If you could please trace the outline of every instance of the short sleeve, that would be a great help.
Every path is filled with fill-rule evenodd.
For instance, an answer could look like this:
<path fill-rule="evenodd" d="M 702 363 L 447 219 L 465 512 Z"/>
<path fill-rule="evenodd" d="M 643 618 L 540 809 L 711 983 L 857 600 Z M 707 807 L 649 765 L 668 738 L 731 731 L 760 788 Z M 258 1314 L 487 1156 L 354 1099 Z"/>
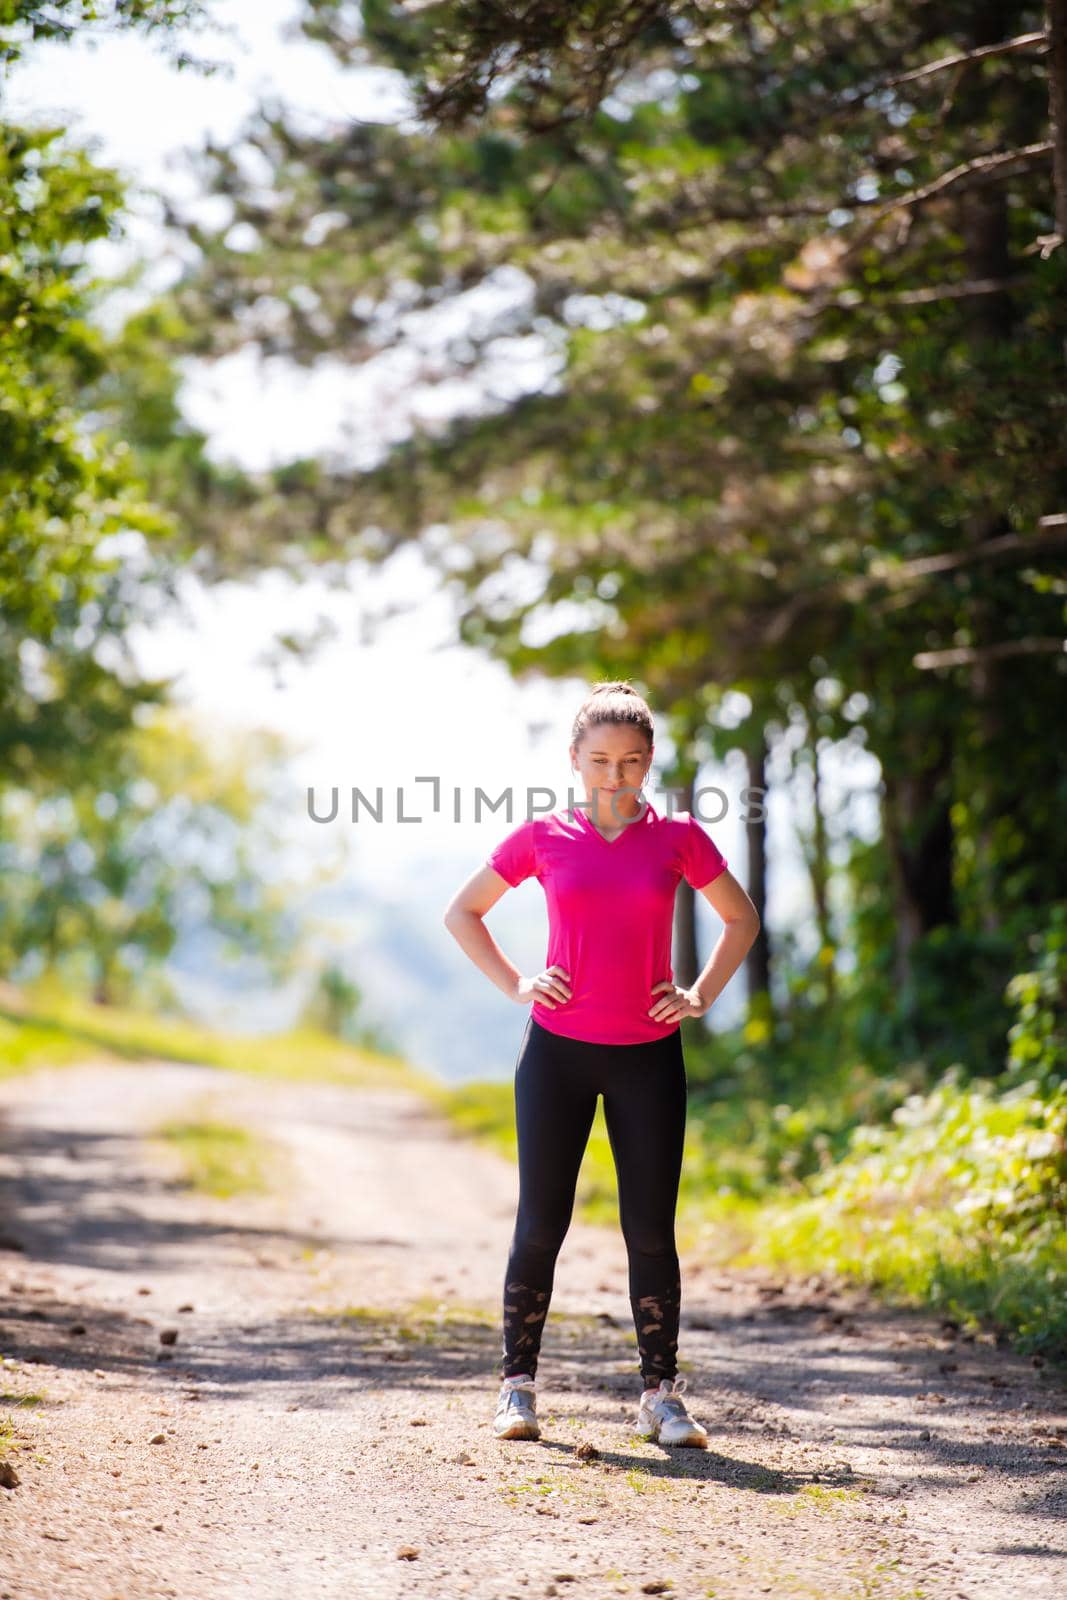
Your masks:
<path fill-rule="evenodd" d="M 705 829 L 692 813 L 687 813 L 683 866 L 683 873 L 686 880 L 694 889 L 703 889 L 726 869 L 727 862 Z"/>
<path fill-rule="evenodd" d="M 513 887 L 537 872 L 537 865 L 534 834 L 536 819 L 529 819 L 516 827 L 499 842 L 487 858 L 487 864 L 495 870 Z"/>

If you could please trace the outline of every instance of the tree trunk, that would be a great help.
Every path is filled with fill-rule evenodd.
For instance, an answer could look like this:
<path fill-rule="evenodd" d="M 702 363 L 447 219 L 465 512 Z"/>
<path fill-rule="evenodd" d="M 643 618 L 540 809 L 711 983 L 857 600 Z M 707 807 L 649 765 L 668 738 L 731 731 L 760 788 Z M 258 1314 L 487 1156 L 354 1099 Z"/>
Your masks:
<path fill-rule="evenodd" d="M 822 956 L 823 951 L 835 952 L 835 947 L 829 905 L 830 868 L 827 833 L 822 803 L 819 755 L 817 744 L 813 742 L 811 748 L 813 824 L 810 872 L 815 913 L 820 945 L 820 970 L 825 982 L 828 1002 L 832 1003 L 835 991 L 835 962 Z"/>
<path fill-rule="evenodd" d="M 95 983 L 93 993 L 93 1002 L 99 1005 L 111 1005 L 113 997 L 113 963 L 110 955 L 100 956 L 97 962 Z"/>
<path fill-rule="evenodd" d="M 987 651 L 1000 638 L 1000 611 L 987 589 L 984 577 L 979 577 L 969 603 L 972 642 L 978 652 L 970 671 L 970 685 L 976 720 L 985 754 L 983 777 L 975 801 L 982 895 L 981 923 L 988 932 L 996 929 L 1000 920 L 996 836 L 998 818 L 1009 808 L 996 751 L 1004 749 L 1005 682 L 1011 667 Z M 1011 260 L 1006 186 L 994 183 L 976 188 L 960 197 L 960 221 L 970 276 L 999 280 L 1009 278 Z M 969 313 L 970 329 L 976 345 L 987 347 L 1011 341 L 1013 312 L 1008 294 L 999 292 L 973 298 Z M 975 48 L 998 43 L 1012 19 L 1007 7 L 997 1 L 978 6 L 971 25 L 969 44 Z M 1004 517 L 978 505 L 961 528 L 964 544 L 974 547 L 1011 530 Z"/>
<path fill-rule="evenodd" d="M 759 932 L 746 957 L 745 966 L 749 1006 L 758 996 L 770 1003 L 770 947 L 766 919 L 766 820 L 765 816 L 766 756 L 765 734 L 761 732 L 759 748 L 746 750 L 749 789 L 759 791 L 748 808 L 760 812 L 760 820 L 746 820 L 746 837 L 748 864 L 747 891 L 761 920 Z"/>
<path fill-rule="evenodd" d="M 916 742 L 914 760 L 905 757 L 897 771 L 883 763 L 883 829 L 889 855 L 896 910 L 895 978 L 902 994 L 910 986 L 910 952 L 917 939 L 934 928 L 957 923 L 957 910 L 952 880 L 953 834 L 951 815 L 953 753 L 950 740 L 940 736 L 933 763 L 921 766 Z M 930 730 L 929 739 L 939 737 Z"/>
<path fill-rule="evenodd" d="M 673 942 L 673 964 L 676 982 L 685 987 L 691 987 L 697 978 L 700 968 L 696 931 L 696 892 L 683 876 L 679 883 L 675 904 Z M 676 786 L 681 792 L 681 810 L 692 811 L 697 774 L 693 771 Z"/>

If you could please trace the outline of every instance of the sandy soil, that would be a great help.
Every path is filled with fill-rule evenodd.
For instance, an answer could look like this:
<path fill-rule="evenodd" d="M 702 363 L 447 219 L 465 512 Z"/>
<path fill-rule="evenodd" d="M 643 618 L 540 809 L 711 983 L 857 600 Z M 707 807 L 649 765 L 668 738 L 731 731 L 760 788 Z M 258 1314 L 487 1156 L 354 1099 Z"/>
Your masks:
<path fill-rule="evenodd" d="M 514 1167 L 461 1138 L 408 1092 L 271 1084 L 196 1066 L 87 1064 L 16 1078 L 0 1088 L 0 1417 L 14 1424 L 17 1486 L 0 1490 L 0 1600 L 139 1600 L 143 1597 L 507 1597 L 643 1595 L 891 1600 L 1010 1600 L 1067 1594 L 1067 1396 L 1062 1375 L 919 1314 L 890 1312 L 827 1281 L 776 1282 L 770 1275 L 725 1273 L 685 1254 L 680 1353 L 692 1410 L 710 1430 L 711 1449 L 661 1449 L 633 1437 L 639 1382 L 620 1234 L 574 1223 L 561 1254 L 539 1372 L 540 1442 L 498 1442 L 489 1429 L 498 1386 L 499 1300 L 518 1184 Z M 161 1117 L 209 1114 L 262 1130 L 279 1148 L 270 1194 L 211 1200 L 181 1186 L 174 1155 L 145 1137 Z"/>

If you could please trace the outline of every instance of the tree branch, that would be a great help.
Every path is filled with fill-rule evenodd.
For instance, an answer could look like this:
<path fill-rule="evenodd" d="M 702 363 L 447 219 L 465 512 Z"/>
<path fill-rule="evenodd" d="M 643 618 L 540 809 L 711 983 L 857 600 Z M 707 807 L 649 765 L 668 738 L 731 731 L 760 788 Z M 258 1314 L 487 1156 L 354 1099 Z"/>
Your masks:
<path fill-rule="evenodd" d="M 948 666 L 967 665 L 990 659 L 1003 659 L 1023 655 L 1054 654 L 1067 653 L 1067 640 L 1054 638 L 1034 637 L 1026 639 L 1002 641 L 985 647 L 961 647 L 940 651 L 919 652 L 912 659 L 912 664 L 922 671 Z"/>
<path fill-rule="evenodd" d="M 1036 45 L 1043 54 L 1049 47 L 1049 36 L 1044 30 L 1016 36 L 1003 42 L 951 55 L 908 72 L 890 77 L 877 86 L 882 89 L 920 80 L 936 73 L 989 57 L 1026 49 Z"/>
<path fill-rule="evenodd" d="M 967 177 L 976 174 L 984 176 L 1021 162 L 1025 164 L 1034 163 L 1042 157 L 1052 155 L 1053 145 L 1051 139 L 1010 151 L 991 153 L 957 165 L 925 185 L 899 196 L 879 207 L 865 227 L 849 244 L 841 259 L 846 259 L 867 242 L 884 218 L 902 209 L 914 207 L 950 189 Z"/>
<path fill-rule="evenodd" d="M 1039 534 L 1009 534 L 987 540 L 978 545 L 920 558 L 897 565 L 882 561 L 866 574 L 856 574 L 794 595 L 770 620 L 764 631 L 764 644 L 769 645 L 780 643 L 807 607 L 828 599 L 838 603 L 860 603 L 874 588 L 902 589 L 932 575 L 948 572 L 989 560 L 1022 559 L 1067 545 L 1067 514 L 1053 514 L 1040 520 L 1039 526 L 1054 530 Z"/>

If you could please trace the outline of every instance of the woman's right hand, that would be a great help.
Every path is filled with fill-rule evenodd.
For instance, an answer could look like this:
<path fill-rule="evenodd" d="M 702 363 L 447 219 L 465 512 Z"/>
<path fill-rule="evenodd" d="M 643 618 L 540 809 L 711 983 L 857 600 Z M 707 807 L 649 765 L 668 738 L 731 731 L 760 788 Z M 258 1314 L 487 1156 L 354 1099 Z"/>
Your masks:
<path fill-rule="evenodd" d="M 514 998 L 522 1005 L 535 1001 L 549 1009 L 557 1009 L 556 1002 L 564 1003 L 572 999 L 569 974 L 560 966 L 554 964 L 533 978 L 521 977 L 518 982 Z"/>

